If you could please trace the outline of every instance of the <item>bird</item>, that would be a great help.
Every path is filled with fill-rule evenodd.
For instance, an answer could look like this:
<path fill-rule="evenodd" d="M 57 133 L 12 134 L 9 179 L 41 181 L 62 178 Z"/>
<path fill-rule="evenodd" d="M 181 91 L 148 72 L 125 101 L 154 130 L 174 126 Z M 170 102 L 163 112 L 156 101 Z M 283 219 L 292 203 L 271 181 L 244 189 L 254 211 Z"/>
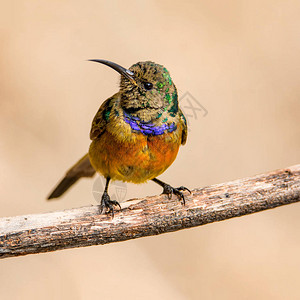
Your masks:
<path fill-rule="evenodd" d="M 66 174 L 50 194 L 48 200 L 58 198 L 82 177 L 93 177 L 97 172 L 105 177 L 106 183 L 99 207 L 99 214 L 107 213 L 114 216 L 114 207 L 122 208 L 117 201 L 111 200 L 108 191 L 109 184 L 113 179 L 138 184 L 151 180 L 161 186 L 164 193 L 170 200 L 173 194 L 177 196 L 181 202 L 185 205 L 185 197 L 183 190 L 191 193 L 189 189 L 183 186 L 175 188 L 157 178 L 172 164 L 176 157 L 180 146 L 186 144 L 187 138 L 187 121 L 178 104 L 178 97 L 177 90 L 168 70 L 162 65 L 149 61 L 135 63 L 128 69 L 108 60 L 98 59 L 91 59 L 90 61 L 105 65 L 115 70 L 121 75 L 119 91 L 111 97 L 104 101 L 97 112 L 92 122 L 90 133 L 91 142 L 88 153 L 83 156 Z"/>

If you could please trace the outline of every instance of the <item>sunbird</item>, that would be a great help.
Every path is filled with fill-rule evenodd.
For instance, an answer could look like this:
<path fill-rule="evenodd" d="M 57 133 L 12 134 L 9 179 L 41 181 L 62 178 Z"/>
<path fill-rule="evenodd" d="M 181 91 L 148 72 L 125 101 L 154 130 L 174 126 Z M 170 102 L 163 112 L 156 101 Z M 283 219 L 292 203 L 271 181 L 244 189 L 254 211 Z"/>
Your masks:
<path fill-rule="evenodd" d="M 163 194 L 167 194 L 170 199 L 174 193 L 185 205 L 185 197 L 182 191 L 191 191 L 183 186 L 175 188 L 156 178 L 161 174 L 172 164 L 176 157 L 180 146 L 185 144 L 187 139 L 187 124 L 186 119 L 178 105 L 178 96 L 176 88 L 167 69 L 163 66 L 150 61 L 136 63 L 127 69 L 113 62 L 100 59 L 92 59 L 91 61 L 106 65 L 118 72 L 121 76 L 119 91 L 102 103 L 93 120 L 90 133 L 91 142 L 88 153 L 81 158 L 66 174 L 47 199 L 58 198 L 76 182 L 82 177 L 92 177 L 96 172 L 102 174 L 106 178 L 106 183 L 99 207 L 99 213 L 110 213 L 114 217 L 114 207 L 121 206 L 118 202 L 109 198 L 108 189 L 111 180 L 117 180 L 139 184 L 151 180 L 163 187 Z"/>

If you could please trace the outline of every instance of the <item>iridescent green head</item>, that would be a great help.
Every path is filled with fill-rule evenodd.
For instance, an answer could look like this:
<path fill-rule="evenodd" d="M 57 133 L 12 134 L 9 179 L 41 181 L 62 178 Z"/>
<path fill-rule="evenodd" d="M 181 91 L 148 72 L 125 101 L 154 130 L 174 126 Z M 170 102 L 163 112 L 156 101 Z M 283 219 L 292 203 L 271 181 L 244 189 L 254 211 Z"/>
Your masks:
<path fill-rule="evenodd" d="M 175 99 L 177 110 L 178 108 L 176 88 L 167 69 L 161 65 L 148 61 L 146 62 L 140 62 L 130 67 L 129 69 L 133 74 L 134 82 L 122 75 L 121 80 L 120 88 L 121 94 L 121 106 L 127 110 L 132 111 L 143 109 L 152 109 L 156 110 L 165 109 L 172 106 Z"/>
<path fill-rule="evenodd" d="M 165 112 L 167 112 L 174 116 L 178 111 L 177 91 L 168 71 L 165 67 L 150 61 L 143 62 L 139 62 L 133 65 L 128 70 L 112 62 L 101 60 L 92 60 L 110 66 L 121 74 L 120 91 L 120 103 L 125 112 L 139 117 L 143 119 L 158 118 Z"/>

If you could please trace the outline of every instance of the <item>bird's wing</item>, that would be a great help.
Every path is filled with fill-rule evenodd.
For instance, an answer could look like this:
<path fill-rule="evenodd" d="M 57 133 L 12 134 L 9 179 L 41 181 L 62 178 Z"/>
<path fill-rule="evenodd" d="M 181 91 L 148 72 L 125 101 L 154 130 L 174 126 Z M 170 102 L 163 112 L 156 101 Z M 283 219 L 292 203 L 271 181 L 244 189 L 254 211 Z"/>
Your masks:
<path fill-rule="evenodd" d="M 181 143 L 183 146 L 186 142 L 187 138 L 187 124 L 186 119 L 180 108 L 179 107 L 179 111 L 180 121 L 183 129 L 182 132 L 182 139 Z"/>
<path fill-rule="evenodd" d="M 49 196 L 48 199 L 58 198 L 66 191 L 76 182 L 82 177 L 92 177 L 96 172 L 92 166 L 89 159 L 89 155 L 87 154 L 82 158 L 68 171 L 63 179 L 57 185 Z M 120 98 L 118 93 L 113 96 L 105 101 L 103 103 L 96 114 L 94 118 L 92 123 L 92 127 L 90 133 L 90 138 L 93 140 L 98 138 L 102 135 L 105 130 L 110 114 L 115 102 Z"/>
<path fill-rule="evenodd" d="M 100 107 L 93 120 L 91 129 L 90 134 L 90 140 L 94 140 L 98 138 L 102 135 L 105 130 L 108 121 L 110 116 L 110 114 L 115 102 L 118 98 L 118 93 L 104 101 Z"/>
<path fill-rule="evenodd" d="M 79 160 L 66 174 L 64 178 L 61 180 L 48 197 L 48 200 L 59 197 L 66 191 L 78 180 L 82 177 L 92 177 L 96 172 L 92 166 L 90 162 L 88 154 L 87 154 Z"/>

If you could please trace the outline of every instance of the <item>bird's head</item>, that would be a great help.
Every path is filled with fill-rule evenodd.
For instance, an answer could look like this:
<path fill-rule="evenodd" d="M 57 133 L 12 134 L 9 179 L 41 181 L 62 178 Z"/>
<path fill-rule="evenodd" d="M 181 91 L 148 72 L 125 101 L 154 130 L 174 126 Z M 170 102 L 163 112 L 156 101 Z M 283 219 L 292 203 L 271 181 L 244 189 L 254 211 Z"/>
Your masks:
<path fill-rule="evenodd" d="M 128 69 L 122 67 L 112 62 L 104 60 L 92 60 L 106 65 L 121 73 L 120 92 L 120 102 L 121 106 L 126 113 L 137 116 L 146 121 L 148 119 L 158 118 L 166 111 L 172 115 L 176 114 L 178 110 L 178 102 L 177 91 L 168 71 L 165 67 L 150 61 L 143 62 L 139 62 L 133 65 Z"/>

